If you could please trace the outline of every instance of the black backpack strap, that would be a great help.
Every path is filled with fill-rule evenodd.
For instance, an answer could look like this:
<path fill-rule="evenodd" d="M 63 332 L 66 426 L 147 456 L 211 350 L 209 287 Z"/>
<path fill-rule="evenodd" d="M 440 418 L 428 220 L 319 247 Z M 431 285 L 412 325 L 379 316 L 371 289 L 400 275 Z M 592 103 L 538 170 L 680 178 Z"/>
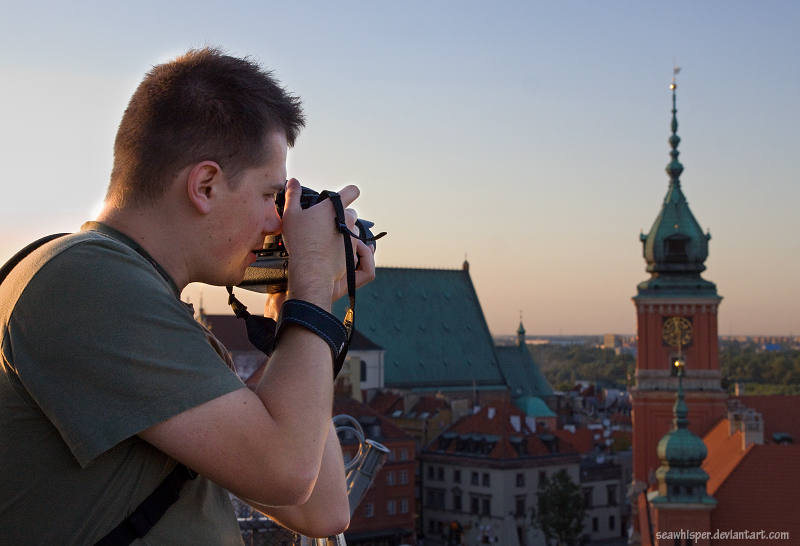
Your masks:
<path fill-rule="evenodd" d="M 127 546 L 137 539 L 144 537 L 166 512 L 168 508 L 178 500 L 180 491 L 187 481 L 196 478 L 197 474 L 179 462 L 163 482 L 121 523 L 94 545 L 97 546 Z"/>
<path fill-rule="evenodd" d="M 170 506 L 178 500 L 180 491 L 186 481 L 196 478 L 198 474 L 179 462 L 172 471 L 150 495 L 121 523 L 94 546 L 127 546 L 137 538 L 142 538 L 159 520 Z M 0 282 L 1 284 L 17 264 L 38 248 L 51 241 L 68 234 L 60 233 L 47 236 L 31 243 L 19 251 L 0 268 Z"/>

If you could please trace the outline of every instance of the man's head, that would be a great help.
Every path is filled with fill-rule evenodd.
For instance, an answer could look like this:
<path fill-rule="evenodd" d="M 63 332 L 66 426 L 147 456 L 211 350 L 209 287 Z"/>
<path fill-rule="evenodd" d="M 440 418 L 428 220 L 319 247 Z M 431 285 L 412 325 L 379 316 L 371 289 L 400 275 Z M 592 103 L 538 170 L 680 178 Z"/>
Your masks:
<path fill-rule="evenodd" d="M 166 192 L 176 174 L 185 167 L 203 161 L 214 161 L 223 169 L 229 182 L 235 186 L 239 172 L 267 163 L 268 140 L 276 132 L 283 133 L 290 147 L 305 122 L 299 99 L 287 93 L 273 77 L 251 60 L 232 57 L 215 48 L 192 50 L 172 61 L 153 67 L 136 90 L 122 118 L 114 144 L 114 164 L 106 199 L 117 208 L 146 206 L 155 202 Z"/>

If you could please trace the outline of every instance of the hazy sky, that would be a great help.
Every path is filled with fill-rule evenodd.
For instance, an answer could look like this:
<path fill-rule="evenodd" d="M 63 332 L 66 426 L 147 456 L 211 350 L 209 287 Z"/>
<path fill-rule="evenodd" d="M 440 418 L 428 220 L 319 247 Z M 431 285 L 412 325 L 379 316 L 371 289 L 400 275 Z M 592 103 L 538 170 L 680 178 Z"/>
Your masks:
<path fill-rule="evenodd" d="M 683 190 L 700 225 L 712 233 L 705 277 L 719 286 L 721 334 L 800 334 L 800 213 L 800 2 L 444 2 L 440 1 L 362 2 L 152 2 L 4 2 L 0 10 L 0 146 L 4 166 L 0 218 L 0 262 L 40 235 L 76 229 L 99 208 L 111 168 L 113 135 L 129 97 L 147 69 L 192 47 L 213 44 L 259 60 L 304 100 L 309 124 L 289 156 L 289 174 L 318 191 L 356 182 L 363 190 L 356 209 L 390 234 L 378 244 L 377 265 L 459 269 L 465 256 L 492 333 L 512 334 L 522 311 L 530 334 L 635 333 L 635 311 L 630 299 L 646 276 L 639 230 L 649 231 L 666 192 L 673 61 L 683 68 L 678 77 L 678 113 Z M 224 294 L 206 286 L 203 300 L 209 312 L 225 312 Z M 184 295 L 197 304 L 199 289 L 192 285 Z"/>

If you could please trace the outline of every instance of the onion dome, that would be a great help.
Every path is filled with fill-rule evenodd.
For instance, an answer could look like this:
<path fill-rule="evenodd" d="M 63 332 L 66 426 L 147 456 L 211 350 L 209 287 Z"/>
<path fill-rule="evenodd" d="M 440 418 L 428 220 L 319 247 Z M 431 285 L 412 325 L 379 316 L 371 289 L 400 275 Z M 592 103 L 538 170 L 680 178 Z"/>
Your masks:
<path fill-rule="evenodd" d="M 648 265 L 646 270 L 653 276 L 639 285 L 639 295 L 716 295 L 716 285 L 701 278 L 700 273 L 706 269 L 704 263 L 708 256 L 708 242 L 711 238 L 710 233 L 704 233 L 691 211 L 681 188 L 680 177 L 683 171 L 683 166 L 678 160 L 679 153 L 677 149 L 680 142 L 677 132 L 676 86 L 673 82 L 671 86 L 673 92 L 672 133 L 669 142 L 672 149 L 670 153 L 672 160 L 666 167 L 666 171 L 670 178 L 669 188 L 660 212 L 648 234 L 641 233 L 640 238 L 643 244 L 643 255 Z"/>
<path fill-rule="evenodd" d="M 675 502 L 682 503 L 699 503 L 713 505 L 717 502 L 706 492 L 706 484 L 709 478 L 708 474 L 700 467 L 707 454 L 707 449 L 703 441 L 688 429 L 688 408 L 685 402 L 682 381 L 684 374 L 683 360 L 677 360 L 679 382 L 676 402 L 673 407 L 673 430 L 660 439 L 657 449 L 657 454 L 663 465 L 655 472 L 658 483 L 658 495 L 651 501 L 655 503 Z"/>

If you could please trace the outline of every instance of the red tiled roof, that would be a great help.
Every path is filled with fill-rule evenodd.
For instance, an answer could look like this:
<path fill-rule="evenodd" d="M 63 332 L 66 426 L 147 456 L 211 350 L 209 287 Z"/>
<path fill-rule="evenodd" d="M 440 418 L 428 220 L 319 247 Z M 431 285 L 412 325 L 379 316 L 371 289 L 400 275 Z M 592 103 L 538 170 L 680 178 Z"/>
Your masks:
<path fill-rule="evenodd" d="M 729 436 L 729 423 L 728 419 L 721 419 L 703 439 L 706 444 L 708 454 L 702 465 L 703 469 L 708 473 L 707 492 L 713 496 L 715 491 L 725 482 L 740 462 L 746 453 L 742 448 L 743 440 L 741 432 L 737 430 Z"/>
<path fill-rule="evenodd" d="M 481 434 L 518 436 L 530 431 L 525 423 L 525 413 L 510 402 L 497 400 L 490 403 L 481 408 L 477 413 L 463 417 L 451 426 L 447 431 L 465 434 L 477 433 Z M 511 416 L 519 416 L 521 425 L 521 431 L 517 431 L 513 426 L 510 419 Z"/>
<path fill-rule="evenodd" d="M 250 342 L 247 335 L 245 321 L 240 319 L 233 315 L 205 315 L 205 324 L 218 340 L 219 339 L 229 351 L 258 351 Z"/>
<path fill-rule="evenodd" d="M 432 396 L 424 396 L 412 407 L 411 411 L 416 413 L 418 415 L 427 411 L 430 414 L 434 414 L 443 409 L 449 406 L 448 402 L 446 400 Z"/>
<path fill-rule="evenodd" d="M 631 415 L 627 415 L 622 413 L 616 412 L 618 413 L 614 413 L 610 416 L 610 420 L 618 423 L 627 424 L 632 424 L 632 419 Z"/>
<path fill-rule="evenodd" d="M 711 529 L 758 530 L 788 532 L 790 537 L 800 536 L 800 520 L 797 516 L 796 507 L 800 505 L 800 489 L 796 486 L 800 479 L 800 445 L 789 445 L 768 444 L 750 446 L 729 474 L 727 479 L 715 488 L 714 495 L 719 504 L 711 514 Z"/>
<path fill-rule="evenodd" d="M 782 395 L 753 395 L 749 396 L 731 397 L 741 401 L 746 407 L 751 408 L 762 414 L 764 426 L 764 441 L 771 444 L 773 433 L 777 432 L 790 434 L 795 443 L 800 443 L 800 419 L 796 416 L 800 415 L 800 396 Z"/>
<path fill-rule="evenodd" d="M 356 418 L 367 417 L 377 418 L 380 421 L 381 433 L 384 438 L 391 439 L 413 439 L 413 437 L 404 430 L 382 415 L 365 405 L 352 398 L 335 398 L 333 406 L 333 415 L 345 414 Z"/>
<path fill-rule="evenodd" d="M 389 392 L 378 392 L 373 399 L 369 401 L 368 406 L 378 413 L 385 415 L 390 414 L 398 409 L 403 410 L 403 400 L 402 396 Z"/>
<path fill-rule="evenodd" d="M 467 436 L 474 435 L 496 438 L 496 442 L 489 453 L 484 455 L 474 454 L 478 457 L 492 459 L 512 459 L 520 457 L 540 456 L 553 454 L 539 435 L 530 430 L 525 421 L 525 413 L 508 400 L 496 400 L 481 408 L 477 413 L 463 417 L 446 430 L 444 434 L 449 435 Z M 575 454 L 577 451 L 571 442 L 556 435 L 559 441 L 558 454 Z M 525 442 L 527 455 L 519 455 L 517 450 L 512 446 L 512 439 Z M 443 453 L 456 453 L 457 442 L 452 442 Z M 512 416 L 519 418 L 520 431 L 517 430 L 511 420 Z M 437 449 L 438 444 L 434 442 L 431 446 L 434 451 L 443 452 Z M 555 431 L 544 431 L 541 435 L 548 434 Z"/>

